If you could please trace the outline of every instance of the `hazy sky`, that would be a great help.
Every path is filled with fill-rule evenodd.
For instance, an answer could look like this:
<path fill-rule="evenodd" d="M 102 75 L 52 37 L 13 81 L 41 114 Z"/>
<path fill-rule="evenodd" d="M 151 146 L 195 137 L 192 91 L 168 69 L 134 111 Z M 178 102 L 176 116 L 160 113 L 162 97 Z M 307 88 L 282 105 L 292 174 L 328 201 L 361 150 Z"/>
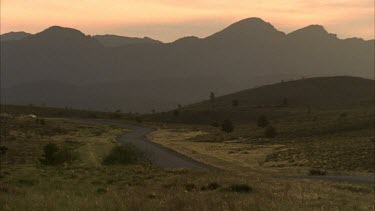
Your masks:
<path fill-rule="evenodd" d="M 172 41 L 183 36 L 194 35 L 200 37 L 204 37 L 220 30 L 232 23 L 248 17 L 259 17 L 266 21 L 271 23 L 278 29 L 286 33 L 311 24 L 320 24 L 325 26 L 327 30 L 343 38 L 356 36 L 368 39 L 374 39 L 374 0 L 245 0 L 118 0 L 1 0 L 1 33 L 12 31 L 25 31 L 33 33 L 38 32 L 52 25 L 57 25 L 76 28 L 87 34 L 115 34 L 129 36 L 147 36 L 164 41 Z"/>

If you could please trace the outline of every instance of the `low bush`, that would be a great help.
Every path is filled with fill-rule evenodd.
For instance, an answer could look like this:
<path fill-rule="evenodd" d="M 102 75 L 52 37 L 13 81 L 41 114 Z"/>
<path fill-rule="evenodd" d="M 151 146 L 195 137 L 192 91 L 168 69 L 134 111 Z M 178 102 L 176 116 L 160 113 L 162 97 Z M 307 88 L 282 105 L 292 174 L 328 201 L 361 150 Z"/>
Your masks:
<path fill-rule="evenodd" d="M 327 174 L 328 173 L 324 170 L 320 169 L 310 169 L 309 174 L 309 175 L 314 176 L 323 176 Z"/>
<path fill-rule="evenodd" d="M 272 126 L 268 126 L 265 130 L 265 137 L 269 138 L 273 138 L 276 137 L 277 133 L 276 129 Z"/>
<path fill-rule="evenodd" d="M 250 186 L 246 184 L 231 184 L 233 185 L 229 186 L 228 190 L 235 192 L 244 193 L 248 193 L 253 191 L 253 188 Z"/>
<path fill-rule="evenodd" d="M 222 186 L 218 183 L 216 182 L 212 182 L 208 184 L 202 187 L 201 186 L 201 190 L 215 190 L 221 187 Z"/>
<path fill-rule="evenodd" d="M 228 133 L 234 132 L 233 131 L 234 129 L 233 124 L 231 120 L 224 120 L 223 124 L 222 125 L 222 131 L 224 131 Z"/>
<path fill-rule="evenodd" d="M 77 154 L 75 153 L 71 150 L 67 148 L 61 148 L 57 146 L 57 145 L 53 143 L 49 143 L 43 147 L 43 152 L 44 152 L 41 158 L 39 159 L 42 164 L 47 165 L 59 165 L 65 163 L 70 164 L 78 158 Z"/>
<path fill-rule="evenodd" d="M 265 115 L 261 115 L 260 117 L 259 115 L 257 122 L 257 126 L 260 127 L 264 128 L 269 125 L 269 122 L 266 116 Z"/>
<path fill-rule="evenodd" d="M 111 150 L 110 154 L 106 156 L 103 160 L 103 164 L 106 165 L 117 165 L 115 164 L 127 165 L 141 163 L 146 161 L 144 154 L 131 144 L 125 144 L 121 146 L 116 146 Z"/>

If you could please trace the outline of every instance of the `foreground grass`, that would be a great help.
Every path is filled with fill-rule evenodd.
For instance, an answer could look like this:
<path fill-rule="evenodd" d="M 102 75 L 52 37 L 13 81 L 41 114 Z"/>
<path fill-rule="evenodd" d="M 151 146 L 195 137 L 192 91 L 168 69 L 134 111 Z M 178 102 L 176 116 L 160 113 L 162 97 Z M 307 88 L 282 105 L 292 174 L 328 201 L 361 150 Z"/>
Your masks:
<path fill-rule="evenodd" d="M 11 118 L 1 119 L 2 128 L 6 128 L 7 135 L 3 137 L 2 146 L 6 146 L 8 150 L 6 154 L 2 156 L 2 165 L 0 183 L 0 210 L 247 210 L 251 209 L 260 210 L 286 210 L 349 209 L 374 210 L 373 195 L 373 187 L 344 184 L 333 185 L 325 182 L 295 181 L 272 178 L 266 175 L 256 174 L 241 175 L 231 172 L 210 172 L 180 169 L 159 169 L 137 162 L 133 162 L 129 165 L 103 165 L 103 160 L 111 154 L 111 150 L 116 146 L 115 139 L 124 130 L 113 127 L 88 125 L 61 120 L 45 120 L 45 124 L 37 122 L 33 119 Z M 68 147 L 79 154 L 79 160 L 70 165 L 48 166 L 41 165 L 38 161 L 44 145 L 51 142 L 55 143 L 59 146 Z M 203 133 L 193 134 L 196 138 Z"/>

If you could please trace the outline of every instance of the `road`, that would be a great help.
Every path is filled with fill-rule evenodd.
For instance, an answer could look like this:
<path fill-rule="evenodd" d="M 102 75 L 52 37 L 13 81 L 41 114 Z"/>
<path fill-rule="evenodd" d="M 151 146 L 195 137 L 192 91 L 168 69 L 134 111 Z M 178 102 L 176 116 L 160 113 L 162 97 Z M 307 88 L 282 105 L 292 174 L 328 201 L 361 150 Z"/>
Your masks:
<path fill-rule="evenodd" d="M 147 157 L 154 166 L 165 168 L 187 168 L 191 169 L 212 170 L 219 170 L 219 169 L 197 161 L 191 158 L 152 142 L 147 139 L 146 135 L 154 130 L 151 128 L 144 127 L 108 120 L 89 120 L 88 122 L 96 124 L 100 124 L 113 125 L 125 128 L 131 130 L 131 131 L 125 133 L 118 137 L 118 141 L 121 143 L 131 143 L 139 149 L 144 152 Z M 296 179 L 309 179 L 324 180 L 336 182 L 363 183 L 361 184 L 375 184 L 375 178 L 370 176 L 357 176 L 328 175 L 324 176 L 283 176 L 279 178 Z"/>
<path fill-rule="evenodd" d="M 146 156 L 152 164 L 152 165 L 163 168 L 184 168 L 206 170 L 212 170 L 216 169 L 216 168 L 197 161 L 191 158 L 152 142 L 147 139 L 146 136 L 149 133 L 153 131 L 153 129 L 139 126 L 122 123 L 108 120 L 90 120 L 91 123 L 106 124 L 118 126 L 123 127 L 130 130 L 130 131 L 123 134 L 118 137 L 119 143 L 130 143 L 145 153 Z"/>

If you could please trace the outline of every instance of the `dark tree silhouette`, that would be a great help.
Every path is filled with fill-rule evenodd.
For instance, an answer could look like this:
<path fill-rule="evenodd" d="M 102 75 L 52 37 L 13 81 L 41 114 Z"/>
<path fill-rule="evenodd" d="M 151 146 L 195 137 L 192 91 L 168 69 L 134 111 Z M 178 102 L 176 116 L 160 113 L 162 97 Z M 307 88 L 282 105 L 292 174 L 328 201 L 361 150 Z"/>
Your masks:
<path fill-rule="evenodd" d="M 237 100 L 233 100 L 232 102 L 232 106 L 235 107 L 237 107 L 239 105 L 239 101 Z"/>
<path fill-rule="evenodd" d="M 223 124 L 222 125 L 222 131 L 229 132 L 227 133 L 233 132 L 234 129 L 233 124 L 231 120 L 224 120 Z"/>
<path fill-rule="evenodd" d="M 273 138 L 276 137 L 277 133 L 276 129 L 272 126 L 271 125 L 269 126 L 265 129 L 265 137 L 269 138 Z"/>
<path fill-rule="evenodd" d="M 269 125 L 269 122 L 266 116 L 264 115 L 262 115 L 258 117 L 257 123 L 258 127 L 262 127 L 263 128 Z"/>
<path fill-rule="evenodd" d="M 215 98 L 215 93 L 211 92 L 210 93 L 210 101 L 213 102 L 214 102 Z"/>

